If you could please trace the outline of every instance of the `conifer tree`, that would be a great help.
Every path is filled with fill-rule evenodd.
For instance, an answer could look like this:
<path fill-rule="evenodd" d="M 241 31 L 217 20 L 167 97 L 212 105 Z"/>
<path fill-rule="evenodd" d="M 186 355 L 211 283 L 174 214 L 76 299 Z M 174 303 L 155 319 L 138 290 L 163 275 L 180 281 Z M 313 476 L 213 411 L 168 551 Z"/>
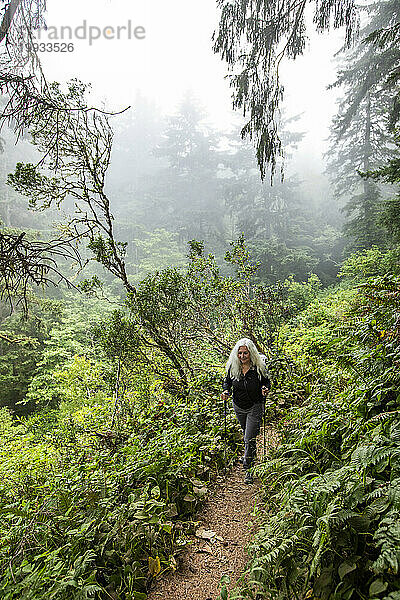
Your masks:
<path fill-rule="evenodd" d="M 158 225 L 178 233 L 185 240 L 193 238 L 209 239 L 214 236 L 219 236 L 223 229 L 223 205 L 218 193 L 219 185 L 218 174 L 219 156 L 217 135 L 205 122 L 202 110 L 191 96 L 187 95 L 182 102 L 178 113 L 170 118 L 162 138 L 155 151 L 156 156 L 163 160 L 163 168 L 159 174 L 152 193 L 154 210 L 152 212 L 152 219 L 160 219 Z"/>
<path fill-rule="evenodd" d="M 230 152 L 226 152 L 223 158 L 226 175 L 223 181 L 223 189 L 227 213 L 226 232 L 234 238 L 244 234 L 252 254 L 252 258 L 260 263 L 258 274 L 263 281 L 273 282 L 293 275 L 296 279 L 303 280 L 312 272 L 317 273 L 324 283 L 331 283 L 337 272 L 337 264 L 341 248 L 337 248 L 338 231 L 329 226 L 321 204 L 306 196 L 301 189 L 299 177 L 295 174 L 288 176 L 282 181 L 274 181 L 272 186 L 269 181 L 261 181 L 250 143 L 237 142 L 238 132 L 234 131 L 227 139 L 230 146 Z M 294 119 L 289 119 L 287 130 L 281 131 L 286 147 L 295 148 L 303 134 L 289 131 L 289 127 Z"/>
<path fill-rule="evenodd" d="M 355 248 L 364 248 L 384 244 L 384 232 L 380 224 L 380 215 L 382 204 L 380 187 L 370 179 L 362 178 L 360 174 L 383 166 L 394 150 L 389 129 L 390 113 L 393 100 L 392 90 L 387 86 L 387 75 L 400 56 L 399 52 L 387 51 L 383 47 L 379 50 L 371 43 L 362 42 L 347 53 L 333 87 L 343 87 L 345 94 L 340 103 L 331 128 L 331 145 L 328 155 L 328 172 L 334 185 L 337 200 L 346 199 L 344 210 L 347 216 L 345 232 L 352 240 L 351 246 Z M 372 32 L 391 24 L 394 8 L 400 11 L 400 2 L 391 0 L 369 8 L 369 23 L 362 29 L 361 36 L 364 41 Z"/>
<path fill-rule="evenodd" d="M 240 108 L 247 120 L 242 130 L 242 136 L 254 140 L 261 177 L 265 177 L 269 165 L 273 174 L 278 164 L 278 158 L 282 154 L 281 123 L 279 110 L 284 91 L 280 76 L 280 66 L 283 59 L 294 59 L 303 54 L 308 36 L 306 9 L 310 3 L 314 9 L 314 26 L 317 31 L 325 31 L 332 26 L 337 28 L 345 25 L 345 45 L 350 45 L 358 30 L 358 20 L 356 4 L 354 0 L 259 0 L 217 0 L 221 15 L 218 29 L 214 35 L 214 51 L 219 53 L 229 68 L 234 108 Z"/>

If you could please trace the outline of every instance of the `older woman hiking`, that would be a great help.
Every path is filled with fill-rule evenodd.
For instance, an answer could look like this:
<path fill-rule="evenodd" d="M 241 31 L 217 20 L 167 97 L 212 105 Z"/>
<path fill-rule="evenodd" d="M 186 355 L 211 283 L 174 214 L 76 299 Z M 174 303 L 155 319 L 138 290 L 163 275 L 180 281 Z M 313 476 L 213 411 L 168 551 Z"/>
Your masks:
<path fill-rule="evenodd" d="M 256 438 L 260 430 L 263 414 L 263 404 L 270 388 L 270 382 L 264 362 L 255 345 L 249 338 L 243 338 L 237 342 L 230 355 L 226 365 L 226 374 L 223 384 L 222 400 L 226 400 L 229 394 L 233 389 L 233 407 L 237 418 L 243 432 L 245 449 L 243 460 L 243 466 L 246 471 L 245 482 L 252 483 L 253 479 L 250 469 L 256 457 Z"/>

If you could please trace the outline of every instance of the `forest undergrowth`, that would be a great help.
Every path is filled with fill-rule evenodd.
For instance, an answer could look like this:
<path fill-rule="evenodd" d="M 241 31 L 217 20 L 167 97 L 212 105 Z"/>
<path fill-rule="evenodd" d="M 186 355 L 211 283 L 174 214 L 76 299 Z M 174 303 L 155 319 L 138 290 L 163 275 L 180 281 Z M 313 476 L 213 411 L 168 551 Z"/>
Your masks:
<path fill-rule="evenodd" d="M 76 598 L 109 598 L 144 599 L 153 579 L 167 569 L 175 569 L 175 553 L 186 546 L 188 533 L 192 532 L 194 511 L 206 494 L 209 480 L 224 467 L 224 451 L 221 424 L 221 406 L 203 395 L 176 401 L 163 392 L 154 392 L 151 400 L 133 405 L 127 402 L 117 416 L 118 426 L 113 432 L 108 427 L 113 398 L 93 401 L 73 410 L 65 405 L 63 416 L 56 412 L 42 412 L 20 422 L 12 421 L 4 408 L 1 417 L 1 549 L 0 556 L 3 573 L 0 585 L 0 594 L 3 599 Z M 233 419 L 227 419 L 230 439 L 236 437 Z M 228 460 L 232 459 L 237 447 L 233 441 L 228 448 Z"/>
<path fill-rule="evenodd" d="M 278 424 L 283 443 L 257 470 L 264 483 L 266 510 L 262 525 L 251 545 L 252 559 L 246 576 L 248 583 L 238 587 L 231 598 L 268 598 L 375 599 L 395 600 L 400 598 L 400 445 L 399 375 L 400 345 L 399 333 L 400 283 L 397 259 L 389 266 L 396 253 L 381 253 L 376 248 L 351 257 L 341 268 L 347 282 L 341 287 L 325 291 L 303 311 L 281 329 L 281 338 L 287 363 L 275 388 L 274 400 L 280 397 L 292 398 L 291 405 Z"/>
<path fill-rule="evenodd" d="M 206 369 L 192 368 L 189 340 L 198 330 L 214 336 L 207 324 L 220 315 L 215 322 L 225 329 L 228 347 L 245 323 L 239 320 L 228 328 L 229 316 L 245 305 L 244 314 L 259 323 L 256 335 L 270 343 L 268 360 L 273 386 L 267 405 L 267 417 L 279 430 L 282 443 L 256 470 L 263 487 L 263 510 L 259 512 L 259 531 L 250 544 L 250 564 L 230 598 L 322 598 L 395 600 L 400 597 L 398 574 L 400 555 L 399 505 L 400 413 L 398 408 L 400 283 L 397 251 L 384 253 L 375 248 L 352 256 L 342 267 L 343 284 L 322 291 L 314 278 L 301 285 L 291 281 L 269 293 L 260 285 L 252 298 L 246 282 L 253 272 L 240 262 L 239 279 L 229 281 L 218 274 L 211 257 L 196 253 L 186 275 L 169 270 L 146 279 L 138 293 L 138 311 L 131 327 L 118 310 L 97 331 L 109 352 L 96 362 L 93 354 L 73 356 L 66 351 L 57 369 L 52 365 L 31 387 L 33 397 L 39 398 L 42 388 L 57 405 L 39 408 L 28 417 L 12 417 L 6 408 L 1 410 L 0 521 L 0 595 L 4 600 L 85 599 L 144 600 L 156 578 L 177 568 L 177 557 L 194 532 L 196 511 L 208 494 L 209 482 L 239 455 L 240 436 L 232 411 L 228 411 L 226 441 L 224 437 L 224 408 L 219 399 L 223 363 Z M 153 349 L 148 367 L 116 350 L 143 358 L 145 350 L 138 345 L 137 328 L 153 327 L 152 339 L 164 340 L 170 323 L 188 326 L 174 342 L 176 366 L 174 378 L 167 347 L 164 357 Z M 171 285 L 180 290 L 175 303 L 157 312 L 171 290 Z M 176 385 L 180 365 L 183 375 L 190 375 L 184 395 Z M 195 306 L 187 300 L 199 294 L 197 330 L 192 327 Z M 120 361 L 126 361 L 123 379 L 118 380 Z M 205 287 L 212 265 L 213 286 Z M 232 289 L 231 300 L 223 305 L 227 289 Z M 239 257 L 246 256 L 242 246 L 235 247 Z M 51 356 L 58 352 L 51 337 Z M 196 337 L 197 361 L 202 358 Z M 215 352 L 207 360 L 219 360 Z M 151 292 L 152 305 L 146 305 Z M 157 323 L 152 316 L 161 313 Z"/>

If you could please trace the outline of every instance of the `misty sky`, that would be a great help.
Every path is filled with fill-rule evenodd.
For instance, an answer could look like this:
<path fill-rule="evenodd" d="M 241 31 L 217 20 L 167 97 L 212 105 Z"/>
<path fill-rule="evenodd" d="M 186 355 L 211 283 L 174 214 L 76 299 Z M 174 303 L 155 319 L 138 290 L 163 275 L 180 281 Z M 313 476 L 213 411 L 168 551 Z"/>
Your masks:
<path fill-rule="evenodd" d="M 133 27 L 142 26 L 146 31 L 145 39 L 96 40 L 90 47 L 88 40 L 74 40 L 75 52 L 59 54 L 41 53 L 47 79 L 62 81 L 75 77 L 92 83 L 96 101 L 101 98 L 109 109 L 117 110 L 133 104 L 136 91 L 156 102 L 163 113 L 172 113 L 187 90 L 191 90 L 207 110 L 212 121 L 220 127 L 227 127 L 231 121 L 231 103 L 229 85 L 225 78 L 226 66 L 212 51 L 211 35 L 218 21 L 218 15 L 215 0 L 109 0 L 70 0 L 66 4 L 48 0 L 47 26 L 52 27 L 70 26 L 74 28 L 87 21 L 87 26 L 110 27 L 125 26 L 130 18 Z M 306 55 L 285 66 L 282 72 L 286 91 L 287 116 L 303 113 L 301 120 L 296 127 L 307 134 L 296 155 L 296 161 L 304 171 L 322 168 L 320 163 L 324 139 L 327 135 L 330 118 L 334 111 L 335 93 L 326 91 L 326 86 L 334 80 L 333 54 L 340 48 L 343 36 L 340 31 L 329 35 L 318 36 L 314 34 Z"/>

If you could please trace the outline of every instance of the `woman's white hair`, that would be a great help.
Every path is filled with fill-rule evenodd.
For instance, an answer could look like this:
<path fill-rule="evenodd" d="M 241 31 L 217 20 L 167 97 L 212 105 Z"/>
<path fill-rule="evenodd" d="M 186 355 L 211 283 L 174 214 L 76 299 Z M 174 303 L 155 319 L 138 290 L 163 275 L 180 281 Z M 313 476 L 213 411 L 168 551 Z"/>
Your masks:
<path fill-rule="evenodd" d="M 226 373 L 230 370 L 230 374 L 233 379 L 239 379 L 242 372 L 241 369 L 241 364 L 238 355 L 238 351 L 241 346 L 244 346 L 248 348 L 250 355 L 251 366 L 255 366 L 257 369 L 259 378 L 262 375 L 267 376 L 267 370 L 264 362 L 253 341 L 247 338 L 243 338 L 238 341 L 232 350 L 226 365 Z"/>

